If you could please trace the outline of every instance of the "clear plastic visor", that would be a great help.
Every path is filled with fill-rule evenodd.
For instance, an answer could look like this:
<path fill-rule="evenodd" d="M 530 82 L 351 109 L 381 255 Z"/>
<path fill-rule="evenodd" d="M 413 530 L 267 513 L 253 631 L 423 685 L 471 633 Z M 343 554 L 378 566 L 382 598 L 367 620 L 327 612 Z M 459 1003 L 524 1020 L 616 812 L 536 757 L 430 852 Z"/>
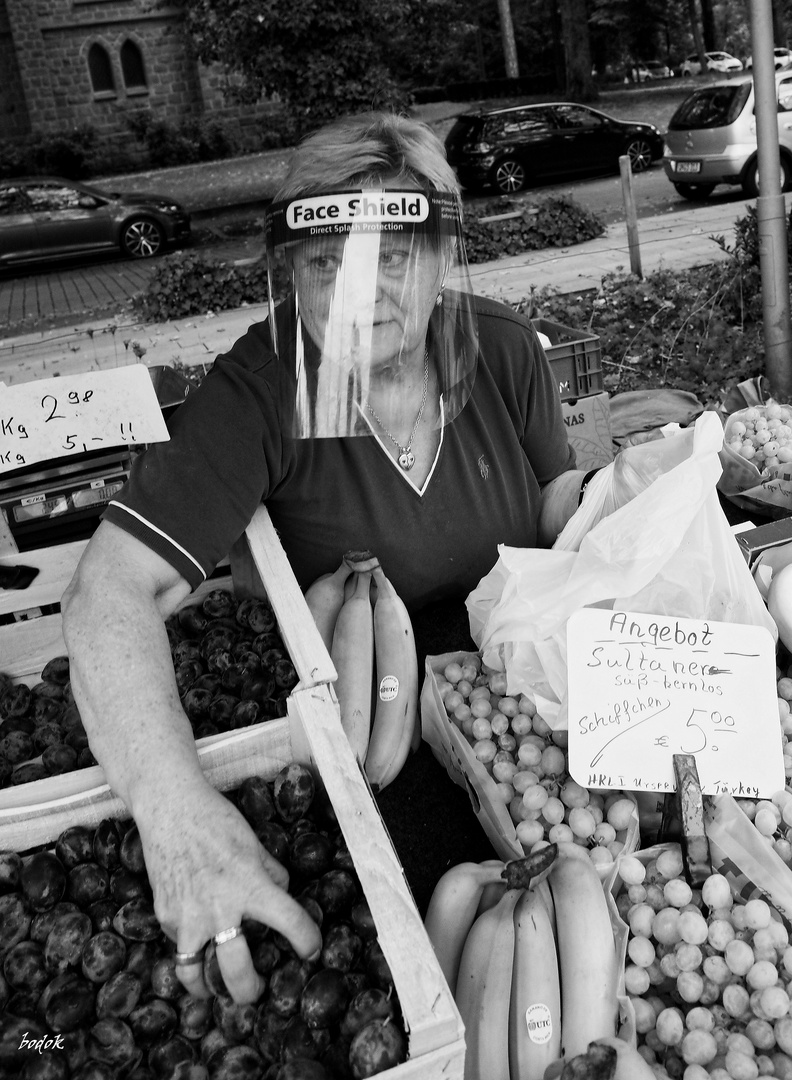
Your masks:
<path fill-rule="evenodd" d="M 406 404 L 422 391 L 429 400 L 422 413 L 426 423 L 441 425 L 455 418 L 469 395 L 477 357 L 477 328 L 463 244 L 458 198 L 452 194 L 421 191 L 362 190 L 297 199 L 273 205 L 267 212 L 267 250 L 271 298 L 278 273 L 288 275 L 288 297 L 276 308 L 271 299 L 270 319 L 276 352 L 292 376 L 285 383 L 284 415 L 293 416 L 292 433 L 297 438 L 338 437 L 372 434 L 372 416 L 387 428 L 401 424 Z"/>

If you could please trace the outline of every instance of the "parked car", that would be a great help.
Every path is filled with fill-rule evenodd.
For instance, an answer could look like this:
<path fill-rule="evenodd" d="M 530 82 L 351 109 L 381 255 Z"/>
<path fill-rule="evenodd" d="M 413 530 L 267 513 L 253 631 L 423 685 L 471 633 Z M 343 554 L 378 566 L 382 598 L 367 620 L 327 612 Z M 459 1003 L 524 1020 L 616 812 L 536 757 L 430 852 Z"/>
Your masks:
<path fill-rule="evenodd" d="M 722 73 L 738 72 L 743 70 L 742 62 L 737 58 L 725 52 L 719 51 L 705 53 L 705 58 L 707 62 L 707 70 Z M 685 59 L 681 68 L 681 76 L 689 76 L 701 74 L 701 64 L 698 54 L 693 54 Z"/>
<path fill-rule="evenodd" d="M 186 242 L 191 234 L 190 216 L 181 205 L 166 195 L 135 192 L 110 193 L 88 185 L 56 177 L 29 177 L 0 180 L 0 265 L 109 250 L 116 250 L 132 258 L 149 258 L 163 251 L 166 247 Z"/>
<path fill-rule="evenodd" d="M 774 67 L 778 69 L 792 62 L 792 50 L 786 48 L 778 47 L 773 49 L 774 59 Z M 751 69 L 753 64 L 752 55 L 745 60 L 745 69 Z"/>
<path fill-rule="evenodd" d="M 545 103 L 477 111 L 458 116 L 445 141 L 447 155 L 463 186 L 472 189 L 491 186 L 508 195 L 546 177 L 570 178 L 584 174 L 604 173 L 617 170 L 620 155 L 629 155 L 633 171 L 640 172 L 662 157 L 664 137 L 654 125 L 616 119 L 588 106 L 566 102 Z"/>
<path fill-rule="evenodd" d="M 706 199 L 718 184 L 740 185 L 748 198 L 759 194 L 756 127 L 754 111 L 754 86 L 751 74 L 742 74 L 728 81 L 701 87 L 684 100 L 671 117 L 665 137 L 664 170 L 679 194 L 688 199 Z M 788 190 L 792 184 L 792 69 L 775 72 L 775 80 L 778 103 L 778 128 L 782 190 Z"/>
<path fill-rule="evenodd" d="M 673 77 L 674 73 L 672 69 L 663 61 L 656 60 L 652 61 L 645 61 L 641 66 L 647 72 L 647 77 L 652 79 L 659 78 L 668 78 Z"/>

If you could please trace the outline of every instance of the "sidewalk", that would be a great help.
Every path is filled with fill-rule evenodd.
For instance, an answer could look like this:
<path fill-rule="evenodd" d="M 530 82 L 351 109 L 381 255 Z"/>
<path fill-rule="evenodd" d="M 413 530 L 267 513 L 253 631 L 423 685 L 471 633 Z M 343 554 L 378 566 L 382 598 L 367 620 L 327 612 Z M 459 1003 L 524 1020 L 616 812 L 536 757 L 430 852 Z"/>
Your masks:
<path fill-rule="evenodd" d="M 266 316 L 266 304 L 147 326 L 121 315 L 117 322 L 87 322 L 66 328 L 44 330 L 0 341 L 0 380 L 8 384 L 141 362 L 150 366 L 179 364 L 210 366 L 218 353 L 225 351 L 253 324 Z M 603 237 L 567 248 L 525 253 L 470 267 L 472 284 L 477 293 L 512 303 L 529 296 L 532 289 L 549 286 L 565 293 L 598 288 L 605 273 L 629 273 L 631 268 L 629 243 L 626 224 L 610 225 Z M 706 203 L 686 211 L 641 219 L 637 225 L 641 269 L 644 276 L 660 269 L 683 270 L 727 258 L 711 237 L 722 234 L 732 244 L 734 222 L 745 215 L 751 200 L 723 203 Z M 788 215 L 792 195 L 786 202 Z"/>

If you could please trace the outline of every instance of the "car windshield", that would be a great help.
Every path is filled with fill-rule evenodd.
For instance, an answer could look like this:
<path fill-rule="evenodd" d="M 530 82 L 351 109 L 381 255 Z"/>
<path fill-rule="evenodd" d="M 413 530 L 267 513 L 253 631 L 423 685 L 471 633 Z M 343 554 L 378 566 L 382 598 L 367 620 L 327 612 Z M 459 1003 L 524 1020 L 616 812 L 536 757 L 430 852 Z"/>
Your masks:
<path fill-rule="evenodd" d="M 669 121 L 669 130 L 687 130 L 722 127 L 733 123 L 741 111 L 750 92 L 750 83 L 746 82 L 729 86 L 707 87 L 697 90 L 680 105 Z"/>
<path fill-rule="evenodd" d="M 480 133 L 483 122 L 479 116 L 460 116 L 455 122 L 448 134 L 445 141 L 448 149 L 453 150 L 471 142 Z"/>

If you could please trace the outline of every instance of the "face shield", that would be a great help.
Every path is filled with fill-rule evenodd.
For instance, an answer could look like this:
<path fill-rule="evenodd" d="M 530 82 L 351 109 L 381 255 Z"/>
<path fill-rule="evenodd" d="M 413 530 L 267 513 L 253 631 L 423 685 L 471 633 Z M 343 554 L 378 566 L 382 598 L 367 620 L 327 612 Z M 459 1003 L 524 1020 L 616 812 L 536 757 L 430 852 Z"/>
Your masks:
<path fill-rule="evenodd" d="M 474 377 L 478 347 L 477 327 L 461 231 L 460 204 L 456 195 L 436 191 L 365 189 L 293 199 L 271 205 L 266 214 L 266 231 L 271 334 L 279 360 L 285 367 L 281 416 L 291 418 L 291 434 L 297 438 L 342 437 L 372 434 L 370 416 L 387 417 L 397 412 L 406 374 L 417 372 L 439 397 L 439 407 L 427 411 L 439 427 L 455 418 L 468 398 Z M 286 270 L 289 288 L 285 300 L 275 306 L 273 298 Z"/>

